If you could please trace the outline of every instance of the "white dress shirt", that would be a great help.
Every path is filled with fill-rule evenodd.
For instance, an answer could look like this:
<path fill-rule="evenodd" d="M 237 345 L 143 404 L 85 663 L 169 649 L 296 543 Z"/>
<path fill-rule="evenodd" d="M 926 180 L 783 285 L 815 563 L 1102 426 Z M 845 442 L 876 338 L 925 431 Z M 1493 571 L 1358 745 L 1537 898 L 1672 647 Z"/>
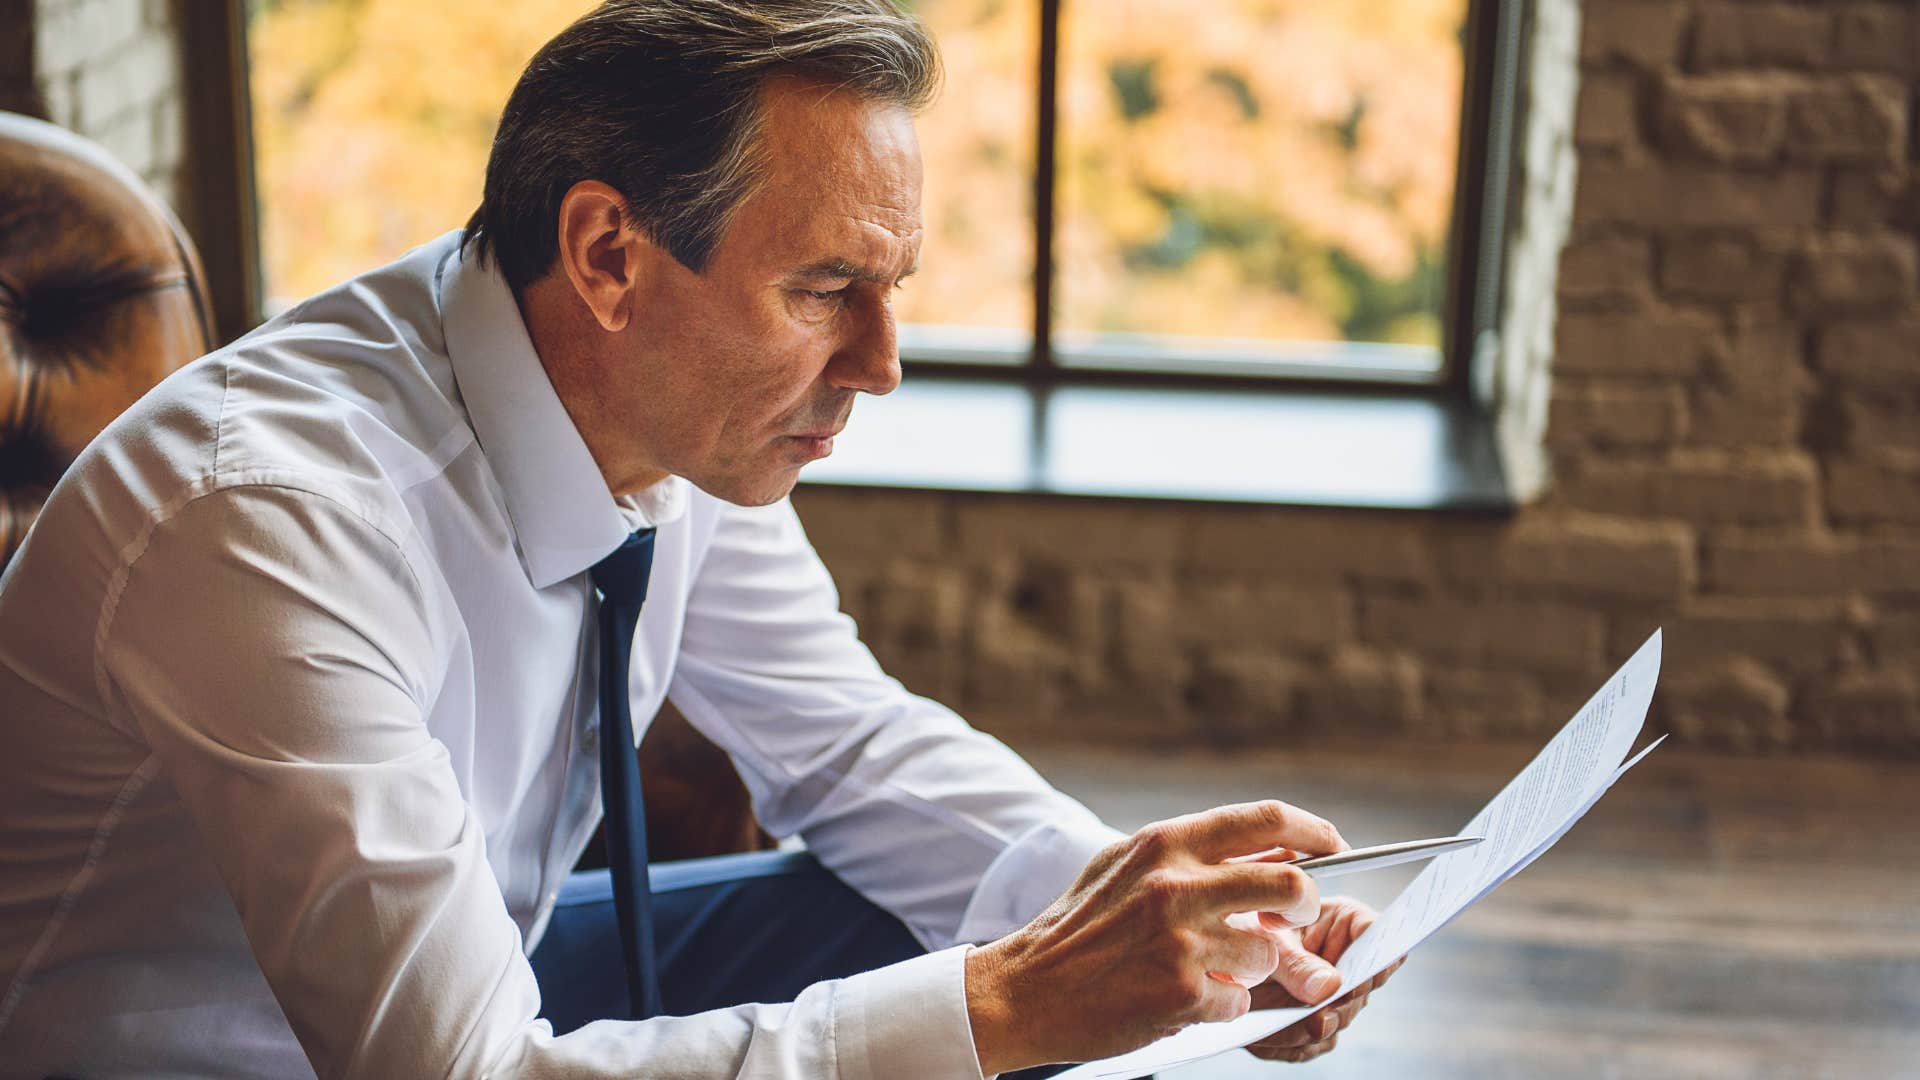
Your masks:
<path fill-rule="evenodd" d="M 0 1075 L 845 1077 L 854 1080 L 978 1076 L 964 999 L 964 943 L 997 937 L 1036 915 L 1115 834 L 994 740 L 885 676 L 862 645 L 789 504 L 735 508 L 672 478 L 632 499 L 615 500 L 542 370 L 506 284 L 448 235 L 318 297 L 170 377 L 105 431 L 69 470 L 0 585 Z M 630 680 L 634 718 L 652 717 L 666 697 L 733 757 L 770 832 L 801 835 L 825 865 L 903 921 L 932 953 L 808 990 L 795 1000 L 643 1022 L 603 1021 L 557 1038 L 543 1020 L 528 955 L 599 816 L 596 652 L 587 568 L 647 524 L 659 527 L 652 583 L 635 642 Z"/>

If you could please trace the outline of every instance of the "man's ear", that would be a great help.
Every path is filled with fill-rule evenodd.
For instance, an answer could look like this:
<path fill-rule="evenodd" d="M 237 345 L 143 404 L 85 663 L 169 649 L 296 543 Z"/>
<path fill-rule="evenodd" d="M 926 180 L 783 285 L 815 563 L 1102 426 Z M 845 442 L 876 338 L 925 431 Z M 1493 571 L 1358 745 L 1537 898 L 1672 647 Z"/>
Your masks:
<path fill-rule="evenodd" d="M 653 243 L 627 214 L 625 200 L 615 188 L 601 181 L 588 180 L 575 183 L 563 196 L 558 215 L 558 257 L 573 288 L 602 328 L 610 333 L 622 331 L 629 322 L 640 276 L 644 273 Z"/>

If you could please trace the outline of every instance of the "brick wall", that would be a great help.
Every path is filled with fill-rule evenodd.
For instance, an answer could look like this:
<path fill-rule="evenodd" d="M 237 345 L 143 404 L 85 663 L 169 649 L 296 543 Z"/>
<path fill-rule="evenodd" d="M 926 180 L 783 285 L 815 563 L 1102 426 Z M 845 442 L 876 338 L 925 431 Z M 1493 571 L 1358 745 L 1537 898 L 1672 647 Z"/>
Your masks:
<path fill-rule="evenodd" d="M 803 489 L 796 500 L 877 655 L 912 687 L 945 699 L 990 731 L 1077 739 L 1234 742 L 1312 736 L 1530 737 L 1552 729 L 1657 625 L 1667 628 L 1667 659 L 1655 722 L 1684 740 L 1740 748 L 1920 749 L 1920 328 L 1915 246 L 1920 210 L 1913 128 L 1920 20 L 1915 4 L 1590 0 L 1573 22 L 1543 3 L 1533 57 L 1571 26 L 1580 78 L 1572 145 L 1578 168 L 1539 173 L 1537 202 L 1550 208 L 1556 181 L 1573 182 L 1571 223 L 1553 297 L 1508 320 L 1504 350 L 1521 368 L 1511 399 L 1547 391 L 1524 373 L 1545 310 L 1554 331 L 1546 422 L 1516 425 L 1543 446 L 1552 489 L 1514 518 Z"/>
<path fill-rule="evenodd" d="M 177 17 L 175 0 L 0 0 L 0 107 L 40 116 L 101 143 L 173 205 L 179 205 L 185 124 L 180 48 L 174 32 Z"/>

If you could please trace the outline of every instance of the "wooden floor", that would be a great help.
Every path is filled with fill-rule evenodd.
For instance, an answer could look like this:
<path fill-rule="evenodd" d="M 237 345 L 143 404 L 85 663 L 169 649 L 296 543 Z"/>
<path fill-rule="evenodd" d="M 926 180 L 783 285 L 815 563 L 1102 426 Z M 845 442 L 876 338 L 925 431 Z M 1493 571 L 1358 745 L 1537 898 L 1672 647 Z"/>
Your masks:
<path fill-rule="evenodd" d="M 1267 1065 L 1237 1054 L 1168 1074 L 1169 1080 L 1367 1077 L 1920 1077 L 1920 762 L 1754 760 L 1662 748 L 1620 782 L 1553 850 L 1420 948 L 1330 1055 L 1303 1066 Z M 1175 756 L 1040 745 L 1018 747 L 1053 781 L 1123 828 L 1214 804 L 1272 795 L 1327 816 L 1356 846 L 1454 831 L 1531 756 L 1532 748 L 1352 747 L 1267 755 Z M 1402 868 L 1344 879 L 1341 889 L 1382 907 L 1418 869 Z"/>

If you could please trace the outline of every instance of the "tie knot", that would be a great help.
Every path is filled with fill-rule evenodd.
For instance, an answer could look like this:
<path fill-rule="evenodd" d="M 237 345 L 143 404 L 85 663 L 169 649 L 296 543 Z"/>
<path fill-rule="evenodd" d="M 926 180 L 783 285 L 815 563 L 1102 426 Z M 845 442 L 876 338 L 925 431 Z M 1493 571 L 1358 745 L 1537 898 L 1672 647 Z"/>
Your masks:
<path fill-rule="evenodd" d="M 590 568 L 590 579 L 609 603 L 633 606 L 641 605 L 646 598 L 654 549 L 655 529 L 647 528 L 633 532 L 617 549 Z"/>

